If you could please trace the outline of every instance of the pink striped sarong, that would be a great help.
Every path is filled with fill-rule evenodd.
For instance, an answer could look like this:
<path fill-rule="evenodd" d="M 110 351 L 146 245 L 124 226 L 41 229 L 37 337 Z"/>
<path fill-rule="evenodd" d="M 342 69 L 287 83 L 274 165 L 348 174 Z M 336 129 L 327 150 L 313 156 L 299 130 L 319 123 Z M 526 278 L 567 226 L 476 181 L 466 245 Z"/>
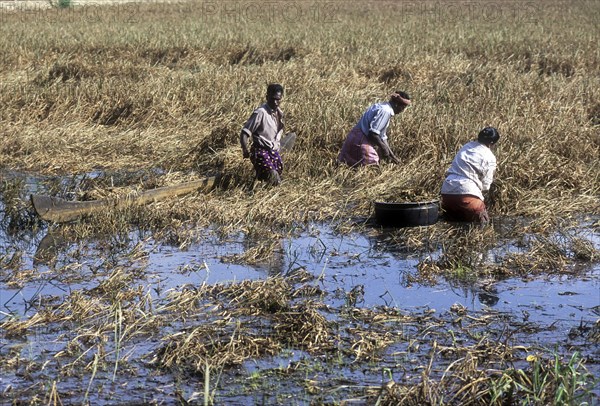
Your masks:
<path fill-rule="evenodd" d="M 362 131 L 359 126 L 355 126 L 348 134 L 344 142 L 338 157 L 338 161 L 346 164 L 352 167 L 364 165 L 379 165 L 379 156 L 375 147 L 368 138 Z"/>

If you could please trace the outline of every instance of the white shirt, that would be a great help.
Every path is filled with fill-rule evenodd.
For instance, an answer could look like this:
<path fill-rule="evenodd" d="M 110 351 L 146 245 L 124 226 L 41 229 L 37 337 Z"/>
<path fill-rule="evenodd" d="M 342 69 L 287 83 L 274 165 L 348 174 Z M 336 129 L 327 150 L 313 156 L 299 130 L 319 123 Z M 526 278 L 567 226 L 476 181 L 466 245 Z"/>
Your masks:
<path fill-rule="evenodd" d="M 490 148 L 476 141 L 471 141 L 463 146 L 459 151 L 452 162 L 446 174 L 446 178 L 441 189 L 441 194 L 461 195 L 464 194 L 472 195 L 484 200 L 482 192 L 488 191 L 493 179 L 497 164 L 496 159 Z"/>

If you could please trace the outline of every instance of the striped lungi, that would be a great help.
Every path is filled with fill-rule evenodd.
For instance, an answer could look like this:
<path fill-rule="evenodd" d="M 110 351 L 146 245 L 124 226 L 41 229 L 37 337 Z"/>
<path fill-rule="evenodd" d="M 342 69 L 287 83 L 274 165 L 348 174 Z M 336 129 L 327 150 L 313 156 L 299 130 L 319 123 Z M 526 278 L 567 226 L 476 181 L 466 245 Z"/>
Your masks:
<path fill-rule="evenodd" d="M 368 136 L 363 133 L 359 126 L 356 126 L 350 131 L 345 140 L 338 156 L 338 161 L 346 164 L 352 167 L 363 165 L 379 165 L 379 156 L 375 147 L 369 139 Z"/>

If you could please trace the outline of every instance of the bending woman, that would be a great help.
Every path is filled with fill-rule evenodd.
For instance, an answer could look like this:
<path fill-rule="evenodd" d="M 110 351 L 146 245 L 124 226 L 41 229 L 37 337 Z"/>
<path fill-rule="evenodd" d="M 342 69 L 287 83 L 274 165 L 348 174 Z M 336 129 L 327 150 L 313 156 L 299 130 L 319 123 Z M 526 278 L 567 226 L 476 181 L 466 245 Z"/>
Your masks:
<path fill-rule="evenodd" d="M 346 164 L 352 167 L 366 165 L 378 165 L 380 160 L 380 154 L 384 158 L 394 163 L 399 163 L 398 159 L 391 150 L 386 133 L 391 119 L 396 114 L 398 114 L 411 104 L 410 98 L 408 94 L 402 91 L 398 91 L 391 95 L 389 102 L 378 103 L 371 105 L 364 113 L 354 128 L 350 131 L 345 140 L 338 156 L 338 161 Z"/>
<path fill-rule="evenodd" d="M 487 127 L 481 130 L 476 141 L 469 142 L 460 149 L 451 164 L 446 174 L 446 178 L 441 188 L 441 206 L 447 219 L 459 221 L 478 221 L 484 224 L 490 220 L 484 201 L 483 193 L 488 191 L 492 183 L 497 164 L 495 156 L 492 149 L 500 139 L 500 135 L 494 127 Z"/>

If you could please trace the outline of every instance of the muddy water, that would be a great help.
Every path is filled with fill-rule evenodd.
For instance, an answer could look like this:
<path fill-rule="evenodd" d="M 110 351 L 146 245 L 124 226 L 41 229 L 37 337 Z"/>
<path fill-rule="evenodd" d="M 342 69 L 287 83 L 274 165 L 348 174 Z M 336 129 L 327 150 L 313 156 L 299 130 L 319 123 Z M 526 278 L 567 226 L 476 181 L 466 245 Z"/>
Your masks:
<path fill-rule="evenodd" d="M 220 238 L 208 229 L 198 233 L 204 237 L 182 250 L 138 231 L 132 232 L 126 242 L 109 240 L 87 241 L 65 241 L 57 238 L 44 226 L 31 232 L 11 232 L 4 223 L 0 230 L 0 255 L 4 264 L 0 274 L 0 323 L 9 317 L 30 318 L 43 303 L 62 302 L 72 291 L 93 289 L 116 267 L 140 270 L 136 284 L 143 286 L 158 304 L 170 291 L 203 284 L 223 283 L 250 279 L 259 280 L 275 275 L 284 275 L 301 268 L 318 277 L 322 291 L 331 293 L 322 298 L 326 305 L 339 308 L 346 306 L 369 309 L 385 306 L 416 314 L 446 314 L 460 306 L 473 314 L 496 314 L 538 327 L 519 338 L 521 345 L 548 348 L 566 354 L 579 350 L 589 361 L 587 366 L 591 373 L 600 376 L 600 346 L 582 337 L 600 318 L 600 265 L 590 263 L 575 276 L 545 276 L 534 278 L 460 282 L 439 278 L 427 284 L 415 283 L 416 265 L 424 259 L 436 259 L 441 254 L 439 250 L 417 253 L 403 252 L 387 242 L 386 231 L 374 229 L 365 234 L 338 235 L 329 225 L 314 225 L 295 237 L 281 240 L 269 259 L 259 264 L 247 265 L 233 259 L 255 242 L 246 240 L 243 235 Z M 188 399 L 199 396 L 198 383 L 182 382 L 170 376 L 147 373 L 133 375 L 124 387 L 112 384 L 109 391 L 121 401 L 144 402 L 150 396 L 159 403 L 170 404 L 174 385 L 185 392 Z M 48 331 L 27 337 L 28 343 L 17 344 L 26 350 L 28 357 L 41 362 L 64 347 L 58 334 Z M 241 368 L 245 376 L 309 359 L 309 355 L 298 350 L 275 358 L 246 362 Z M 377 386 L 381 384 L 381 371 L 355 370 L 351 367 L 337 372 L 331 388 L 351 382 Z M 274 403 L 263 391 L 262 395 L 237 395 L 229 399 L 229 404 Z M 21 376 L 8 374 L 0 377 L 0 394 L 25 385 Z M 482 254 L 491 262 L 518 248 L 507 241 L 496 249 Z M 82 399 L 82 383 L 77 379 L 65 379 L 63 390 L 72 390 L 76 399 Z M 600 231 L 589 226 L 582 224 L 584 236 L 600 249 Z M 132 359 L 146 355 L 156 343 L 137 343 L 130 353 Z M 234 374 L 221 377 L 223 385 L 239 386 Z M 16 344 L 8 338 L 0 337 L 0 347 L 13 348 Z M 401 359 L 390 363 L 390 370 L 406 360 Z M 41 372 L 40 378 L 48 382 L 52 377 Z M 23 274 L 23 283 L 15 283 L 17 274 Z M 303 392 L 296 386 L 281 391 Z M 89 396 L 91 403 L 102 399 Z M 83 386 L 91 379 L 85 378 Z"/>
<path fill-rule="evenodd" d="M 271 275 L 284 274 L 301 267 L 322 278 L 322 289 L 329 292 L 359 290 L 363 292 L 356 305 L 365 307 L 382 306 L 399 307 L 408 311 L 426 308 L 444 312 L 454 305 L 459 304 L 470 310 L 494 309 L 498 311 L 526 314 L 529 320 L 541 323 L 595 321 L 600 313 L 600 267 L 594 264 L 577 276 L 546 276 L 530 280 L 512 279 L 487 283 L 452 283 L 440 278 L 434 286 L 414 284 L 409 280 L 422 257 L 401 256 L 385 250 L 375 239 L 360 234 L 339 236 L 326 226 L 320 226 L 295 238 L 282 241 L 280 249 L 276 251 L 270 261 L 252 266 L 231 263 L 229 258 L 244 251 L 248 243 L 241 237 L 224 240 L 213 237 L 188 247 L 183 251 L 175 247 L 162 244 L 133 232 L 129 239 L 130 249 L 135 246 L 145 254 L 138 260 L 127 258 L 132 252 L 119 247 L 124 258 L 116 258 L 122 265 L 144 269 L 145 280 L 141 281 L 159 299 L 162 292 L 188 285 L 223 283 L 248 279 L 262 279 Z M 56 276 L 49 278 L 50 270 L 46 264 L 33 260 L 39 244 L 46 235 L 42 229 L 38 235 L 30 235 L 24 240 L 18 241 L 0 232 L 0 245 L 8 256 L 21 250 L 21 271 L 33 271 L 37 276 L 25 286 L 11 287 L 0 281 L 0 313 L 26 315 L 32 303 L 44 297 L 60 296 L 74 290 L 91 288 L 99 282 L 91 277 L 108 257 L 120 254 L 106 252 L 111 249 L 110 244 L 89 242 L 79 243 L 61 241 L 54 247 L 58 260 L 55 267 L 67 266 L 73 259 L 68 256 L 77 251 L 81 279 L 63 284 Z M 600 248 L 600 236 L 591 233 L 596 248 Z M 426 256 L 435 259 L 439 252 L 432 252 Z M 333 298 L 331 305 L 338 305 Z M 492 258 L 496 253 L 487 253 Z"/>

